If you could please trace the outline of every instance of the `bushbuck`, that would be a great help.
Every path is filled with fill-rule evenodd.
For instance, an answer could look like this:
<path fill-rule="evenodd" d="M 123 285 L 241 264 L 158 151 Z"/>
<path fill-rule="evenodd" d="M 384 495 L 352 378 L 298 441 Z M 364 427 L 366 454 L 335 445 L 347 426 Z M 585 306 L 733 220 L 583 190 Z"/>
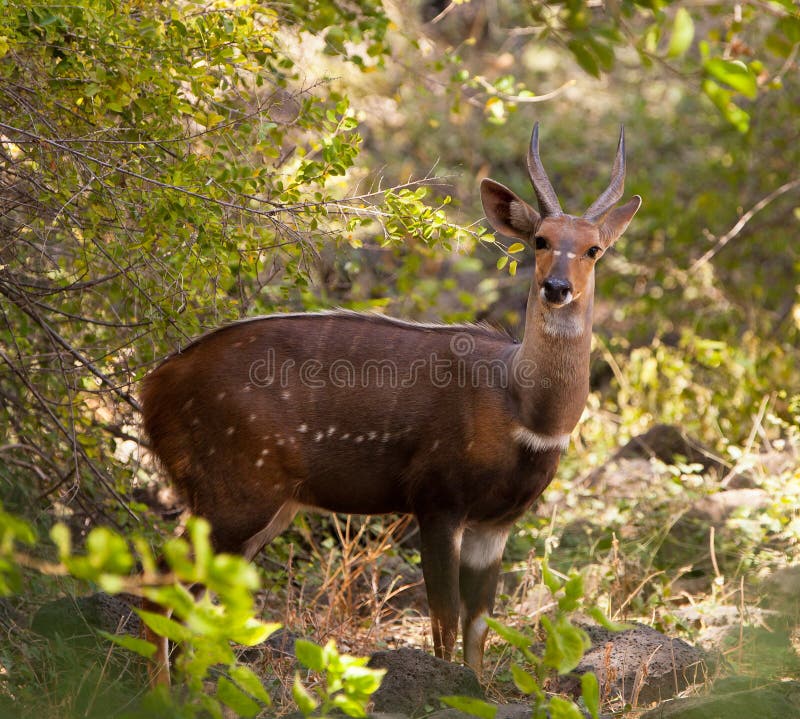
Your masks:
<path fill-rule="evenodd" d="M 428 324 L 344 311 L 268 315 L 240 321 L 210 332 L 165 360 L 143 381 L 143 424 L 154 451 L 193 513 L 209 521 L 215 550 L 253 556 L 287 527 L 300 508 L 353 514 L 410 513 L 417 519 L 435 655 L 451 660 L 461 617 L 464 661 L 480 674 L 487 628 L 485 617 L 492 611 L 503 550 L 511 527 L 549 485 L 583 410 L 589 390 L 589 364 L 596 262 L 624 231 L 642 202 L 638 196 L 619 206 L 625 175 L 624 129 L 620 137 L 610 185 L 581 217 L 565 214 L 540 161 L 537 122 L 526 159 L 539 211 L 498 182 L 485 178 L 479 187 L 486 217 L 496 231 L 528 243 L 535 256 L 522 341 L 487 326 Z M 165 644 L 160 643 L 158 681 L 169 681 Z"/>

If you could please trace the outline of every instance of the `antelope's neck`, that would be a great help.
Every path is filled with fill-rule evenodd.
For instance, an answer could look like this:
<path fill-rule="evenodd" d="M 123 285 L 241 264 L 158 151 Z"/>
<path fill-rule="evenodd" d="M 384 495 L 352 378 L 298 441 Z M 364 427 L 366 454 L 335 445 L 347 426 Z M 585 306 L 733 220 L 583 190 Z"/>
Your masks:
<path fill-rule="evenodd" d="M 579 420 L 584 408 L 589 390 L 589 361 L 592 331 L 592 298 L 590 294 L 581 306 L 569 306 L 553 310 L 543 305 L 533 284 L 528 302 L 524 337 L 512 361 L 511 386 L 521 427 L 536 436 L 554 438 L 569 435 Z"/>

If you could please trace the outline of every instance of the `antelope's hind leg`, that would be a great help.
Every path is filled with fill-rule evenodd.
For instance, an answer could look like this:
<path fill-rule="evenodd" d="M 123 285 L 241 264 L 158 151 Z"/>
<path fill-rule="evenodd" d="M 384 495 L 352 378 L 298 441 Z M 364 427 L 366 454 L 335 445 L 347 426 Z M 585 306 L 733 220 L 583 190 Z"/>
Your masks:
<path fill-rule="evenodd" d="M 418 517 L 421 542 L 421 560 L 429 608 L 435 656 L 450 661 L 452 657 L 458 629 L 459 607 L 458 580 L 459 569 L 458 562 L 462 532 L 460 523 L 447 517 L 436 516 Z"/>
<path fill-rule="evenodd" d="M 464 660 L 480 678 L 483 658 L 485 641 L 488 630 L 485 617 L 492 614 L 502 557 L 508 534 L 508 527 L 484 526 L 467 526 L 464 532 L 461 546 L 459 576 Z"/>

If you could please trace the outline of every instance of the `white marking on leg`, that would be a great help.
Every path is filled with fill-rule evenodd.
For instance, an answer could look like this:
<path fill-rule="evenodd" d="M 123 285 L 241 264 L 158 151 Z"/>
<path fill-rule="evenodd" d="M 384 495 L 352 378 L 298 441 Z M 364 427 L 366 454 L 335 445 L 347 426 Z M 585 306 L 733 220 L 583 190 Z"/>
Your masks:
<path fill-rule="evenodd" d="M 556 435 L 552 436 L 536 433 L 519 424 L 515 424 L 512 429 L 511 434 L 512 438 L 520 444 L 534 451 L 541 452 L 548 451 L 556 449 L 560 451 L 566 450 L 569 445 L 571 435 L 567 434 Z"/>
<path fill-rule="evenodd" d="M 477 570 L 485 569 L 501 558 L 506 542 L 509 530 L 505 527 L 483 526 L 476 525 L 467 527 L 461 543 L 461 564 Z"/>

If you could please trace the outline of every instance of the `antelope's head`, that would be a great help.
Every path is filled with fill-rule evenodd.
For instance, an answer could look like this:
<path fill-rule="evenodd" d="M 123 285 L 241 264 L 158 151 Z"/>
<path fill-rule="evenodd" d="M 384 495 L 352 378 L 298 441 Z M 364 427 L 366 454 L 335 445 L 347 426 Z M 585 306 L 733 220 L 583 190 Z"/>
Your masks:
<path fill-rule="evenodd" d="M 559 334 L 558 327 L 578 326 L 567 321 L 568 317 L 578 318 L 591 305 L 594 288 L 594 268 L 597 261 L 622 234 L 641 205 L 641 197 L 635 196 L 624 205 L 615 206 L 623 195 L 625 172 L 624 128 L 621 132 L 610 184 L 581 217 L 565 214 L 539 158 L 538 122 L 534 125 L 527 161 L 530 177 L 538 202 L 539 212 L 499 182 L 485 178 L 481 184 L 481 197 L 486 217 L 497 232 L 523 240 L 535 251 L 534 290 L 539 304 L 552 321 L 549 325 L 554 334 Z"/>

